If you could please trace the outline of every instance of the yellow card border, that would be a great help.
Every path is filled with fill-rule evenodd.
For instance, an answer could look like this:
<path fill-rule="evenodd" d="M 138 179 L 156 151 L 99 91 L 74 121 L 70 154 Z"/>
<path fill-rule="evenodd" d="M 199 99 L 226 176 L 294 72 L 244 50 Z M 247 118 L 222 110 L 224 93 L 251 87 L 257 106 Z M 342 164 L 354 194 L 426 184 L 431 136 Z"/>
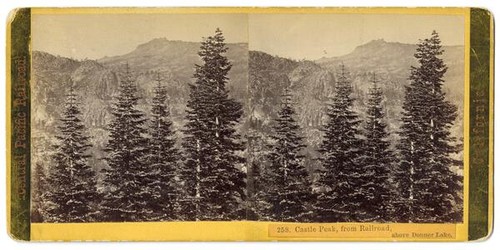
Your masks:
<path fill-rule="evenodd" d="M 433 241 L 441 241 L 440 239 L 419 239 L 415 238 L 397 239 L 385 237 L 374 237 L 370 238 L 362 237 L 336 238 L 312 237 L 281 237 L 269 236 L 269 228 L 278 225 L 288 224 L 293 226 L 298 224 L 290 223 L 258 222 L 253 221 L 215 222 L 151 222 L 129 223 L 31 223 L 31 240 L 40 241 L 52 240 L 73 241 L 119 241 L 123 240 L 132 241 L 267 241 L 275 240 L 286 241 Z M 470 51 L 470 8 L 464 8 L 254 8 L 245 7 L 241 8 L 35 8 L 31 9 L 31 15 L 96 14 L 203 14 L 211 13 L 224 14 L 235 14 L 240 13 L 255 14 L 371 14 L 458 15 L 464 15 L 465 37 L 465 58 L 464 122 L 464 223 L 456 224 L 456 238 L 442 240 L 443 241 L 466 241 L 468 237 L 469 165 L 469 104 L 470 96 L 469 89 Z M 10 125 L 10 84 L 10 34 L 10 23 L 7 28 L 7 129 L 8 135 L 12 132 Z M 430 230 L 440 230 L 441 224 L 404 224 L 390 223 L 391 226 L 406 229 L 426 227 Z M 11 190 L 8 184 L 7 205 L 8 219 L 10 225 L 10 204 Z M 490 192 L 492 192 L 492 177 L 491 173 L 493 168 L 491 151 L 490 156 Z M 352 225 L 357 223 L 324 223 L 321 225 Z M 493 91 L 490 91 L 491 99 L 490 118 L 492 119 L 493 106 Z M 10 166 L 7 171 L 7 180 L 10 185 Z M 490 126 L 490 136 L 493 133 L 493 123 L 491 119 Z M 7 136 L 8 152 L 10 152 L 10 137 Z M 9 166 L 11 161 L 9 153 L 6 161 Z M 491 70 L 491 82 L 493 78 L 493 70 Z M 300 223 L 315 225 L 320 223 Z M 493 141 L 490 137 L 490 149 Z M 376 225 L 381 224 L 366 223 Z"/>

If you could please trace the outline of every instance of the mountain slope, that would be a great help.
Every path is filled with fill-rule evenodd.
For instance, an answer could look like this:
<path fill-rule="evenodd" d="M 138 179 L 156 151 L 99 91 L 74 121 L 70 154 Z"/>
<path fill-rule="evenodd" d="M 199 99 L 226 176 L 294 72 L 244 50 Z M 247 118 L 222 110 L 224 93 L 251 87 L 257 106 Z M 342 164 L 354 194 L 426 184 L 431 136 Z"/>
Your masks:
<path fill-rule="evenodd" d="M 386 97 L 385 102 L 387 107 L 388 117 L 390 121 L 397 121 L 401 112 L 401 107 L 404 96 L 404 86 L 408 84 L 408 79 L 411 66 L 418 64 L 413 56 L 416 50 L 416 45 L 388 42 L 381 39 L 372 41 L 366 44 L 357 47 L 349 54 L 343 56 L 330 58 L 323 58 L 316 61 L 317 64 L 334 72 L 339 64 L 343 63 L 351 73 L 351 77 L 358 96 L 358 102 L 364 103 L 366 98 L 365 94 L 368 90 L 370 77 L 369 72 L 375 72 Z M 453 103 L 458 106 L 460 122 L 463 116 L 464 78 L 464 59 L 463 46 L 444 46 L 443 60 L 448 67 L 448 71 L 445 75 L 443 88 L 448 95 L 447 98 Z M 459 135 L 463 129 L 463 125 L 454 127 L 454 134 Z M 397 123 L 392 122 L 390 126 L 392 131 L 397 129 Z"/>
<path fill-rule="evenodd" d="M 273 56 L 262 52 L 248 51 L 248 44 L 228 44 L 229 50 L 227 55 L 233 66 L 229 74 L 228 88 L 231 96 L 243 104 L 245 114 L 238 129 L 244 136 L 249 130 L 256 131 L 266 138 L 271 133 L 270 129 L 280 107 L 280 98 L 286 86 L 290 86 L 294 98 L 297 120 L 303 129 L 308 148 L 309 160 L 314 159 L 315 149 L 322 138 L 321 125 L 325 123 L 324 111 L 333 91 L 336 67 L 343 62 L 351 73 L 356 100 L 355 107 L 363 116 L 367 90 L 369 86 L 369 72 L 375 71 L 380 80 L 386 97 L 384 101 L 391 132 L 397 132 L 405 86 L 411 65 L 416 65 L 413 56 L 416 45 L 393 43 L 377 40 L 358 47 L 351 53 L 337 58 L 324 58 L 317 61 L 296 61 Z M 198 55 L 199 43 L 176 41 L 159 38 L 138 46 L 135 50 L 123 55 L 93 60 L 78 61 L 41 52 L 33 52 L 33 75 L 34 81 L 32 94 L 34 162 L 47 163 L 58 120 L 64 100 L 64 96 L 69 87 L 69 78 L 73 79 L 76 93 L 80 95 L 84 119 L 94 141 L 92 164 L 98 168 L 102 167 L 102 149 L 107 139 L 106 127 L 110 119 L 110 107 L 112 98 L 116 95 L 121 72 L 127 62 L 134 73 L 141 98 L 139 107 L 149 114 L 155 71 L 160 71 L 167 89 L 174 128 L 178 137 L 182 136 L 180 131 L 184 123 L 186 103 L 189 96 L 188 84 L 193 81 L 194 65 L 200 62 Z M 445 88 L 451 101 L 459 106 L 460 116 L 454 128 L 454 135 L 461 136 L 463 126 L 461 122 L 462 116 L 463 82 L 463 46 L 445 47 L 444 59 L 449 68 L 445 80 Z"/>
<path fill-rule="evenodd" d="M 176 81 L 183 85 L 183 91 L 188 91 L 187 83 L 192 82 L 192 78 L 194 71 L 194 65 L 202 62 L 197 54 L 201 43 L 178 41 L 172 41 L 165 38 L 157 38 L 139 46 L 133 51 L 123 55 L 99 59 L 98 62 L 102 64 L 108 68 L 118 72 L 122 70 L 125 63 L 128 63 L 133 70 L 140 75 L 138 81 L 150 80 L 148 74 L 158 70 L 167 81 Z M 248 45 L 244 43 L 238 43 L 236 44 L 228 44 L 229 49 L 227 55 L 233 65 L 232 69 L 229 73 L 229 82 L 228 87 L 234 97 L 241 100 L 245 99 L 246 91 L 247 72 L 248 66 Z M 142 75 L 146 75 L 146 79 L 142 79 Z"/>
<path fill-rule="evenodd" d="M 252 135 L 260 133 L 260 137 L 269 140 L 269 135 L 280 106 L 280 99 L 286 86 L 290 86 L 297 115 L 298 122 L 303 129 L 303 133 L 308 145 L 306 152 L 310 168 L 314 168 L 318 145 L 322 139 L 321 127 L 326 121 L 325 110 L 333 93 L 336 72 L 340 64 L 344 64 L 349 72 L 353 87 L 355 100 L 354 108 L 362 119 L 365 115 L 368 90 L 371 85 L 371 72 L 375 72 L 380 85 L 384 93 L 384 105 L 392 141 L 394 145 L 398 137 L 397 133 L 399 128 L 405 87 L 408 83 L 407 79 L 412 65 L 418 65 L 413 56 L 417 45 L 394 43 L 388 43 L 382 40 L 376 40 L 356 48 L 353 52 L 341 57 L 331 58 L 323 58 L 315 62 L 307 61 L 297 61 L 273 56 L 260 52 L 250 51 L 249 68 L 249 122 Z M 463 124 L 463 47 L 459 46 L 445 47 L 444 60 L 449 68 L 445 78 L 444 88 L 448 95 L 448 100 L 458 106 L 458 118 L 452 129 L 452 134 L 458 138 L 462 138 Z M 255 153 L 255 158 L 263 158 Z"/>
<path fill-rule="evenodd" d="M 32 119 L 33 125 L 34 162 L 48 163 L 52 144 L 66 92 L 70 86 L 70 78 L 74 83 L 75 92 L 80 96 L 84 121 L 90 132 L 95 145 L 92 149 L 92 164 L 98 169 L 102 168 L 102 150 L 107 140 L 107 134 L 106 127 L 110 119 L 110 109 L 113 97 L 116 96 L 121 73 L 128 63 L 134 74 L 140 97 L 139 107 L 148 114 L 155 84 L 156 71 L 160 72 L 169 96 L 168 100 L 174 128 L 177 132 L 177 137 L 181 136 L 180 130 L 184 124 L 185 108 L 189 94 L 189 83 L 193 82 L 194 65 L 200 62 L 197 54 L 199 47 L 199 43 L 172 41 L 164 39 L 156 39 L 138 46 L 136 50 L 124 55 L 104 58 L 99 60 L 88 60 L 80 61 L 53 55 L 38 51 L 33 51 L 33 76 L 34 80 L 32 97 L 33 115 Z M 229 50 L 227 55 L 233 66 L 229 75 L 230 79 L 228 85 L 232 97 L 246 105 L 248 54 L 247 44 L 228 44 Z"/>

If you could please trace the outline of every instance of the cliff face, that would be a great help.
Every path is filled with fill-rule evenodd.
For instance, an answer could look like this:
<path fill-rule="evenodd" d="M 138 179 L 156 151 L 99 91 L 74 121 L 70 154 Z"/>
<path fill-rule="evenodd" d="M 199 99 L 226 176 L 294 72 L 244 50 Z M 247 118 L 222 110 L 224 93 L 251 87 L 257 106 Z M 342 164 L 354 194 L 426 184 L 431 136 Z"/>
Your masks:
<path fill-rule="evenodd" d="M 156 71 L 161 72 L 162 82 L 167 88 L 171 115 L 175 129 L 180 130 L 184 122 L 185 108 L 189 95 L 189 83 L 193 82 L 194 65 L 200 62 L 197 54 L 200 44 L 189 42 L 171 41 L 164 39 L 156 39 L 144 44 L 140 45 L 133 51 L 124 55 L 104 58 L 97 60 L 86 60 L 82 61 L 61 57 L 38 51 L 33 52 L 33 67 L 34 79 L 32 99 L 33 115 L 32 120 L 33 126 L 34 162 L 48 162 L 48 157 L 52 149 L 49 145 L 53 144 L 57 126 L 65 99 L 65 95 L 70 88 L 70 78 L 74 83 L 74 89 L 79 96 L 85 124 L 89 129 L 94 145 L 92 149 L 93 163 L 96 168 L 102 168 L 102 150 L 107 140 L 106 127 L 111 118 L 110 113 L 113 97 L 116 97 L 121 74 L 125 68 L 125 64 L 129 65 L 135 77 L 141 99 L 138 106 L 146 113 L 150 113 L 150 105 L 155 84 Z M 228 86 L 232 97 L 238 100 L 246 105 L 248 61 L 248 53 L 247 44 L 228 44 L 229 50 L 227 55 L 233 65 L 229 75 L 230 80 Z M 176 135 L 181 136 L 180 131 Z"/>
<path fill-rule="evenodd" d="M 274 119 L 279 108 L 279 99 L 284 90 L 286 79 L 290 80 L 291 90 L 296 102 L 295 106 L 301 126 L 305 128 L 305 135 L 310 145 L 315 146 L 319 144 L 321 136 L 319 129 L 325 118 L 323 114 L 329 99 L 333 94 L 335 76 L 340 64 L 344 64 L 349 73 L 353 85 L 356 111 L 363 117 L 365 110 L 365 103 L 368 97 L 367 93 L 370 86 L 371 72 L 375 72 L 378 83 L 384 92 L 384 103 L 391 132 L 396 132 L 399 127 L 405 88 L 407 84 L 411 66 L 418 64 L 413 56 L 416 49 L 416 45 L 386 42 L 382 40 L 376 40 L 358 47 L 352 52 L 344 56 L 331 58 L 323 58 L 313 62 L 309 61 L 296 61 L 275 57 L 259 52 L 250 51 L 250 71 L 249 75 L 251 112 L 250 117 L 254 119 L 260 119 L 264 125 L 268 123 Z M 462 136 L 463 126 L 462 122 L 463 110 L 463 50 L 462 46 L 444 47 L 443 58 L 448 68 L 445 78 L 444 88 L 448 95 L 448 99 L 458 106 L 459 112 L 459 117 L 452 133 L 459 138 Z M 398 136 L 393 135 L 393 140 Z"/>
<path fill-rule="evenodd" d="M 340 63 L 344 63 L 351 73 L 351 75 L 358 100 L 358 105 L 364 103 L 366 99 L 366 94 L 370 85 L 369 81 L 371 77 L 367 72 L 375 72 L 385 95 L 385 103 L 391 131 L 396 131 L 399 126 L 399 120 L 402 109 L 401 109 L 404 97 L 404 86 L 410 83 L 408 79 L 411 67 L 418 65 L 414 57 L 417 46 L 415 45 L 392 42 L 387 42 L 383 40 L 375 40 L 366 44 L 359 46 L 352 52 L 344 56 L 333 58 L 324 58 L 317 61 L 318 64 L 327 69 L 334 70 Z M 447 95 L 447 99 L 458 107 L 458 119 L 451 133 L 458 138 L 463 137 L 463 109 L 464 87 L 464 61 L 463 46 L 443 46 L 444 51 L 442 58 L 449 69 L 445 75 L 443 88 Z"/>
<path fill-rule="evenodd" d="M 321 141 L 320 127 L 325 121 L 324 112 L 329 99 L 333 93 L 336 70 L 342 62 L 350 72 L 356 99 L 355 109 L 363 116 L 365 102 L 370 84 L 370 72 L 375 72 L 386 97 L 384 101 L 391 132 L 397 132 L 404 92 L 411 65 L 416 65 L 413 55 L 416 45 L 390 43 L 379 39 L 356 48 L 352 53 L 339 57 L 322 59 L 315 61 L 297 61 L 272 56 L 262 52 L 248 51 L 248 44 L 228 44 L 229 49 L 227 55 L 233 65 L 229 75 L 228 87 L 231 96 L 243 104 L 245 113 L 239 131 L 244 135 L 251 130 L 267 137 L 271 131 L 272 123 L 280 107 L 280 99 L 286 86 L 290 86 L 293 95 L 299 123 L 303 128 L 306 141 L 310 146 L 306 151 L 312 156 L 316 154 L 314 150 Z M 167 40 L 160 38 L 138 46 L 134 51 L 124 55 L 93 60 L 78 61 L 41 52 L 33 52 L 34 82 L 32 96 L 33 124 L 32 129 L 35 162 L 47 162 L 60 113 L 69 87 L 69 78 L 73 79 L 75 91 L 79 95 L 85 122 L 90 131 L 95 146 L 92 150 L 94 165 L 98 168 L 102 167 L 102 149 L 107 139 L 106 127 L 110 119 L 111 99 L 116 95 L 121 73 L 128 62 L 135 76 L 141 98 L 139 107 L 149 114 L 152 91 L 154 84 L 155 71 L 159 71 L 167 88 L 172 118 L 178 137 L 182 136 L 180 130 L 184 122 L 185 106 L 189 97 L 189 83 L 193 82 L 194 65 L 200 62 L 198 55 L 199 43 Z M 461 137 L 463 110 L 463 46 L 444 47 L 443 57 L 448 67 L 444 86 L 450 100 L 459 107 L 459 118 L 452 131 L 455 136 Z"/>

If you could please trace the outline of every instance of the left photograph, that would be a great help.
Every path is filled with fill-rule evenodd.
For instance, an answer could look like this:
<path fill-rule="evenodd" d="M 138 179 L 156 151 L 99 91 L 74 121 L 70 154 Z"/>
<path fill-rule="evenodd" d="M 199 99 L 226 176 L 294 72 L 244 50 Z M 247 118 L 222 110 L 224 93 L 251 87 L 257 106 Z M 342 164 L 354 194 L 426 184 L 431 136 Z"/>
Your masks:
<path fill-rule="evenodd" d="M 201 220 L 219 221 L 244 220 L 248 217 L 245 148 L 245 123 L 243 118 L 248 108 L 248 18 L 246 14 L 135 14 L 90 14 L 33 15 L 32 20 L 32 75 L 31 160 L 32 164 L 31 221 L 52 223 L 89 222 L 196 221 Z"/>

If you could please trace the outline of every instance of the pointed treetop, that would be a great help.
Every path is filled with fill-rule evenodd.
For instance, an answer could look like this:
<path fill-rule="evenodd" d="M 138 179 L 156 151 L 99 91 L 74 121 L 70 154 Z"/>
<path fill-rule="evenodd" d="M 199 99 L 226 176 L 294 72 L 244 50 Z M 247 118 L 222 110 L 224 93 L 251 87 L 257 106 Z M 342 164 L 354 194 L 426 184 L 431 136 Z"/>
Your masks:
<path fill-rule="evenodd" d="M 70 77 L 68 81 L 69 83 L 69 93 L 72 94 L 74 93 L 75 84 L 72 77 Z"/>
<path fill-rule="evenodd" d="M 340 69 L 338 73 L 337 71 L 338 78 L 338 82 L 343 83 L 347 82 L 348 80 L 348 74 L 349 74 L 343 62 L 342 61 L 339 65 Z"/>
<path fill-rule="evenodd" d="M 291 105 L 292 100 L 291 87 L 291 83 L 289 79 L 287 78 L 286 77 L 286 82 L 287 82 L 284 93 L 282 95 L 282 105 L 285 107 L 287 107 Z"/>
<path fill-rule="evenodd" d="M 345 66 L 343 62 L 341 62 L 339 66 L 340 66 L 340 73 L 343 77 L 345 74 Z"/>
<path fill-rule="evenodd" d="M 132 81 L 132 71 L 128 62 L 128 60 L 125 65 L 125 76 L 127 81 Z"/>
<path fill-rule="evenodd" d="M 158 71 L 156 71 L 156 76 L 154 80 L 155 82 L 156 80 L 157 85 L 154 91 L 161 102 L 163 102 L 167 100 L 167 91 L 165 87 L 162 83 L 162 82 L 164 79 L 163 77 L 162 79 L 161 73 Z"/>
<path fill-rule="evenodd" d="M 382 91 L 379 85 L 380 81 L 377 77 L 375 72 L 372 72 L 371 74 L 370 81 L 372 84 L 372 85 L 369 89 L 369 95 L 375 96 L 379 96 L 376 98 L 381 98 L 382 92 Z"/>
<path fill-rule="evenodd" d="M 154 79 L 157 83 L 157 85 L 160 89 L 161 87 L 161 83 L 164 79 L 161 77 L 161 73 L 158 71 L 154 72 L 156 73 L 156 78 Z"/>
<path fill-rule="evenodd" d="M 127 61 L 125 65 L 125 70 L 127 71 L 125 71 L 127 74 L 130 73 L 130 67 L 128 61 Z"/>
<path fill-rule="evenodd" d="M 215 31 L 215 35 L 214 38 L 218 43 L 222 43 L 226 40 L 225 39 L 224 37 L 221 29 L 217 28 Z"/>
<path fill-rule="evenodd" d="M 216 34 L 219 35 L 217 34 L 222 34 L 222 31 L 218 26 L 215 31 Z"/>
<path fill-rule="evenodd" d="M 214 36 L 202 37 L 203 42 L 201 43 L 212 43 L 216 42 L 221 43 L 225 41 L 222 30 L 220 28 L 216 28 Z"/>
<path fill-rule="evenodd" d="M 431 37 L 430 38 L 420 39 L 419 38 L 419 43 L 426 42 L 424 41 L 429 41 L 434 39 L 438 39 L 439 41 L 439 33 L 435 30 L 434 29 L 431 33 Z"/>
<path fill-rule="evenodd" d="M 438 33 L 434 30 L 433 30 L 432 34 L 430 39 L 429 39 L 431 43 L 434 47 L 435 49 L 440 50 L 442 46 L 441 45 L 441 40 Z M 442 53 L 443 52 L 439 53 L 442 54 Z"/>
<path fill-rule="evenodd" d="M 433 31 L 430 38 L 420 39 L 419 38 L 419 42 L 417 45 L 417 52 L 415 53 L 415 57 L 422 63 L 429 59 L 422 61 L 422 57 L 435 56 L 442 55 L 444 51 L 441 44 L 441 40 L 438 33 L 434 30 Z"/>
<path fill-rule="evenodd" d="M 68 81 L 69 83 L 69 91 L 67 95 L 66 94 L 67 99 L 66 106 L 71 107 L 75 106 L 76 102 L 75 84 L 72 77 L 70 77 Z"/>
<path fill-rule="evenodd" d="M 75 82 L 73 78 L 73 77 L 70 76 L 68 80 L 70 87 L 71 90 L 73 90 L 75 86 Z"/>
<path fill-rule="evenodd" d="M 377 77 L 375 72 L 372 72 L 371 74 L 370 81 L 372 84 L 372 85 L 371 89 L 374 90 L 378 90 L 379 88 L 378 84 L 380 81 Z"/>
<path fill-rule="evenodd" d="M 376 73 L 374 72 L 372 72 L 370 81 L 372 84 L 373 82 L 375 86 L 379 81 L 377 80 Z"/>

